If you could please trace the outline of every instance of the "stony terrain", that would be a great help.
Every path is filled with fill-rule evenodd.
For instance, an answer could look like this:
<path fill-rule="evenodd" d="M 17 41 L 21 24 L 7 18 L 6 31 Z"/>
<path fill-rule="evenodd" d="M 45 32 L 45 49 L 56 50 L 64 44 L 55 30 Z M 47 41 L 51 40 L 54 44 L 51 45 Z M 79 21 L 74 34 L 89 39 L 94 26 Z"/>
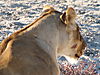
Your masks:
<path fill-rule="evenodd" d="M 62 72 L 66 75 L 68 74 L 73 75 L 100 75 L 100 0 L 46 0 L 48 1 L 44 0 L 0 0 L 0 41 L 1 41 L 12 33 L 19 29 L 20 29 L 28 24 L 32 22 L 39 16 L 42 11 L 43 6 L 46 5 L 50 5 L 54 6 L 56 10 L 62 11 L 64 12 L 66 8 L 71 6 L 72 7 L 77 11 L 78 16 L 76 20 L 79 25 L 81 29 L 81 33 L 85 40 L 87 44 L 87 46 L 86 50 L 84 54 L 85 55 L 81 57 L 78 64 L 77 65 L 64 64 L 67 62 L 65 61 L 64 57 L 59 58 L 59 63 L 61 64 L 61 68 Z M 77 68 L 76 70 L 75 69 L 75 66 L 77 66 Z M 69 73 L 72 72 L 73 69 L 73 73 Z M 74 69 L 75 71 L 77 72 L 74 72 Z M 64 58 L 64 62 L 63 61 Z M 70 67 L 71 65 L 71 69 Z"/>

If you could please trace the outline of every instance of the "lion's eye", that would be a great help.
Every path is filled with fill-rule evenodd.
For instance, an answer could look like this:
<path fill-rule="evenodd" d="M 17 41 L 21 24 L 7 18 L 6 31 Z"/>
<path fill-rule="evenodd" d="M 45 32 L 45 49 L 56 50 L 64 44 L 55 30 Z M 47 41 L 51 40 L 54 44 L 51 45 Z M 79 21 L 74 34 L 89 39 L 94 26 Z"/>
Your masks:
<path fill-rule="evenodd" d="M 70 48 L 76 48 L 77 46 L 77 44 L 75 44 Z"/>

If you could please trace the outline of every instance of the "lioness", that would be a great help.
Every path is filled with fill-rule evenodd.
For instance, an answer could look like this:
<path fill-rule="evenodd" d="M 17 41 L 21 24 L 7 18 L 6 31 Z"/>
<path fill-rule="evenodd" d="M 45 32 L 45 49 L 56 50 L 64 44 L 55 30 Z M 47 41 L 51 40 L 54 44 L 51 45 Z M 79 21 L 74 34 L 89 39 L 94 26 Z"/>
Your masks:
<path fill-rule="evenodd" d="M 59 69 L 57 65 L 57 61 L 56 59 L 58 54 L 62 54 L 66 55 L 75 59 L 78 59 L 82 54 L 85 47 L 85 43 L 79 31 L 79 28 L 76 22 L 75 23 L 76 14 L 74 9 L 70 7 L 70 8 L 67 9 L 65 13 L 63 13 L 56 11 L 53 7 L 49 6 L 45 6 L 44 9 L 44 11 L 41 16 L 32 23 L 18 31 L 14 33 L 13 34 L 2 41 L 0 47 L 0 75 L 60 75 Z"/>

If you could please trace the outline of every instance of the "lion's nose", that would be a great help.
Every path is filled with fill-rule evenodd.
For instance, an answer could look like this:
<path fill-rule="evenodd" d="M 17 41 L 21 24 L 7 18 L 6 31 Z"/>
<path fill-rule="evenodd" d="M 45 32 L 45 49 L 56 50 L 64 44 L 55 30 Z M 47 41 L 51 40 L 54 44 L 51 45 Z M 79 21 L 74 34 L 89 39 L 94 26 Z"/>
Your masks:
<path fill-rule="evenodd" d="M 85 41 L 83 41 L 82 44 L 82 50 L 84 50 L 85 49 L 87 45 Z"/>

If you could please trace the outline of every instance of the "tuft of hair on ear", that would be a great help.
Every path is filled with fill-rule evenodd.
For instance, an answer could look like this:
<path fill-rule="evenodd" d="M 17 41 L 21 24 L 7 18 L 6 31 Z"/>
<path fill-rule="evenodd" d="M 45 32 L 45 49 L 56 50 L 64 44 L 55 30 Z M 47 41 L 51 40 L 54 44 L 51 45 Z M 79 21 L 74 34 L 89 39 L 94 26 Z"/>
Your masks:
<path fill-rule="evenodd" d="M 48 5 L 45 5 L 43 8 L 44 13 L 45 12 L 54 11 L 55 10 L 52 6 Z"/>
<path fill-rule="evenodd" d="M 69 7 L 66 11 L 66 15 L 68 22 L 72 22 L 76 20 L 75 19 L 77 15 L 75 11 L 72 7 Z"/>

